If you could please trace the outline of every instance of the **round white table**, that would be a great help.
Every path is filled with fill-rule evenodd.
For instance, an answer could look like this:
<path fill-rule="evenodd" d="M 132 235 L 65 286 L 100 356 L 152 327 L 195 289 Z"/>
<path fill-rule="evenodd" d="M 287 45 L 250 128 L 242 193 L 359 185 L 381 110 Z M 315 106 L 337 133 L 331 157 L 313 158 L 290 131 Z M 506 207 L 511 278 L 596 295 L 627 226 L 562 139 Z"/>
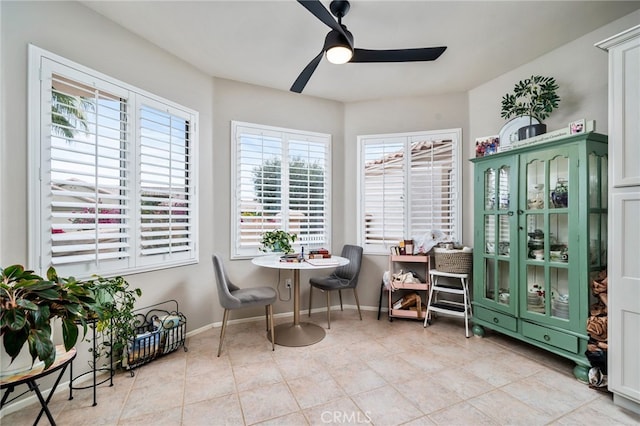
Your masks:
<path fill-rule="evenodd" d="M 314 270 L 339 267 L 349 263 L 349 259 L 338 256 L 332 256 L 331 261 L 323 259 L 318 262 L 314 265 L 306 261 L 300 262 L 280 262 L 280 255 L 267 255 L 253 258 L 252 263 L 261 267 L 272 268 L 284 270 L 293 270 L 293 292 L 294 312 L 293 323 L 287 324 L 281 324 L 274 327 L 275 343 L 279 345 L 292 347 L 307 346 L 321 341 L 325 335 L 325 329 L 316 324 L 305 322 L 300 322 L 300 270 Z"/>

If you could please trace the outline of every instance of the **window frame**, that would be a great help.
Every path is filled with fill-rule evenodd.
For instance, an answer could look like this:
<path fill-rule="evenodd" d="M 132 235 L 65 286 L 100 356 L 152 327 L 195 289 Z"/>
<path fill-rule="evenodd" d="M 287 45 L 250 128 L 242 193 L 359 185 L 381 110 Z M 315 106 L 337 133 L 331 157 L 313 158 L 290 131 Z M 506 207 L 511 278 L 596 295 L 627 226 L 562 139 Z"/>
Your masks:
<path fill-rule="evenodd" d="M 86 278 L 96 274 L 104 276 L 125 275 L 199 263 L 198 206 L 198 130 L 199 112 L 148 92 L 60 56 L 30 44 L 28 68 L 28 154 L 29 160 L 28 177 L 29 201 L 28 210 L 29 250 L 28 254 L 30 267 L 43 271 L 53 264 L 52 202 L 45 199 L 51 195 L 51 172 L 52 157 L 47 152 L 53 147 L 51 135 L 51 88 L 46 85 L 55 74 L 74 82 L 119 96 L 126 107 L 126 136 L 122 140 L 127 146 L 121 147 L 119 152 L 127 166 L 122 169 L 127 181 L 126 218 L 123 222 L 130 230 L 125 238 L 128 243 L 125 253 L 115 261 L 92 260 L 55 265 L 60 274 Z M 160 254 L 143 256 L 141 252 L 141 218 L 142 194 L 140 181 L 141 167 L 142 110 L 145 108 L 159 111 L 188 124 L 188 131 L 185 135 L 185 152 L 184 169 L 189 171 L 184 177 L 188 183 L 184 188 L 190 195 L 190 206 L 187 223 L 192 236 L 189 249 L 177 255 L 171 248 Z M 172 162 L 167 171 L 167 179 L 175 174 Z M 96 159 L 105 158 L 96 153 Z"/>
<path fill-rule="evenodd" d="M 358 202 L 358 244 L 362 246 L 365 254 L 374 255 L 389 255 L 391 246 L 397 245 L 399 241 L 390 242 L 377 245 L 367 244 L 366 231 L 365 205 L 366 201 L 365 186 L 365 148 L 368 143 L 398 143 L 402 141 L 404 153 L 412 142 L 422 140 L 427 141 L 452 140 L 452 163 L 455 173 L 454 191 L 452 191 L 455 212 L 453 219 L 453 227 L 454 231 L 451 237 L 458 242 L 462 241 L 463 236 L 462 221 L 462 195 L 463 191 L 462 160 L 462 128 L 456 128 L 448 129 L 399 133 L 363 135 L 357 136 L 358 156 L 358 166 L 357 191 L 359 195 Z M 412 209 L 411 172 L 411 156 L 402 155 L 403 167 L 403 183 L 403 232 L 405 240 L 416 237 L 409 228 L 411 224 Z"/>
<path fill-rule="evenodd" d="M 332 144 L 332 136 L 328 134 L 265 125 L 232 120 L 231 125 L 231 183 L 230 190 L 231 196 L 230 259 L 246 259 L 265 254 L 259 250 L 259 246 L 251 247 L 243 247 L 240 242 L 241 203 L 238 185 L 241 180 L 241 171 L 239 166 L 240 140 L 240 133 L 244 132 L 256 135 L 260 134 L 271 137 L 280 138 L 283 149 L 281 153 L 281 159 L 288 159 L 294 148 L 290 148 L 289 140 L 294 139 L 325 145 L 325 149 L 324 224 L 324 241 L 317 243 L 309 243 L 298 240 L 291 245 L 298 252 L 303 245 L 305 249 L 324 247 L 331 247 L 331 198 L 332 176 L 331 170 L 332 154 L 331 150 Z M 282 174 L 285 178 L 285 182 L 289 183 L 289 168 L 287 167 Z M 289 206 L 289 197 L 287 196 L 284 206 Z M 290 194 L 288 190 L 282 189 L 282 193 Z M 282 228 L 288 230 L 287 225 Z"/>

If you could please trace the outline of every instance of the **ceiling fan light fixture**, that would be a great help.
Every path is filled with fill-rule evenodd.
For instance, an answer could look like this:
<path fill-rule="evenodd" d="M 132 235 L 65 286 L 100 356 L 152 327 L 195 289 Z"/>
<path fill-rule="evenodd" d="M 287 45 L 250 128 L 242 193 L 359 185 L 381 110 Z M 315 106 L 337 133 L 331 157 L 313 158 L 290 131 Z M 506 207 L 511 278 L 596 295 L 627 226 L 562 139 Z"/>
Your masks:
<path fill-rule="evenodd" d="M 326 55 L 328 61 L 334 64 L 343 64 L 349 62 L 353 55 L 353 51 L 347 46 L 334 46 L 327 50 Z"/>
<path fill-rule="evenodd" d="M 336 30 L 332 30 L 326 36 L 324 48 L 326 52 L 326 56 L 328 61 L 334 64 L 343 64 L 349 62 L 353 55 L 353 50 L 350 44 L 346 38 Z"/>

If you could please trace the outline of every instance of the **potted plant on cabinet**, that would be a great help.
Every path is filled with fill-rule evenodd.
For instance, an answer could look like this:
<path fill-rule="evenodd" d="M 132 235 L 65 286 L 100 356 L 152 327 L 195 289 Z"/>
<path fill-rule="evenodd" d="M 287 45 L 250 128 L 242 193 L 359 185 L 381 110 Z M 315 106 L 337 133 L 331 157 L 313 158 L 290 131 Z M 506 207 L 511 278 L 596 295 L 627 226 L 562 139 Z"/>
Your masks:
<path fill-rule="evenodd" d="M 52 321 L 56 318 L 61 319 L 64 347 L 68 351 L 75 345 L 79 337 L 78 323 L 82 325 L 85 335 L 87 330 L 86 318 L 95 302 L 92 291 L 81 282 L 72 277 L 66 278 L 59 277 L 53 267 L 49 268 L 45 279 L 20 265 L 13 265 L 0 269 L 0 334 L 3 348 L 6 353 L 9 362 L 3 359 L 3 371 L 7 373 L 9 364 L 13 370 L 28 370 L 38 360 L 42 361 L 45 369 L 52 365 L 56 356 L 56 350 L 52 338 Z M 13 364 L 17 357 L 28 348 L 28 353 L 26 359 L 31 362 L 20 366 Z"/>
<path fill-rule="evenodd" d="M 545 77 L 537 75 L 533 75 L 530 77 L 522 80 L 515 85 L 513 92 L 505 94 L 502 98 L 502 104 L 501 117 L 507 119 L 514 117 L 529 117 L 529 125 L 518 129 L 518 139 L 520 140 L 529 138 L 546 132 L 546 125 L 542 123 L 558 106 L 560 99 L 556 92 L 559 87 L 553 77 Z M 540 124 L 533 124 L 534 117 Z"/>
<path fill-rule="evenodd" d="M 294 252 L 291 243 L 295 242 L 297 238 L 297 234 L 287 232 L 283 230 L 274 230 L 272 231 L 266 231 L 262 234 L 262 238 L 261 242 L 262 246 L 258 250 L 265 252 L 273 251 L 274 252 L 284 252 L 286 255 Z"/>

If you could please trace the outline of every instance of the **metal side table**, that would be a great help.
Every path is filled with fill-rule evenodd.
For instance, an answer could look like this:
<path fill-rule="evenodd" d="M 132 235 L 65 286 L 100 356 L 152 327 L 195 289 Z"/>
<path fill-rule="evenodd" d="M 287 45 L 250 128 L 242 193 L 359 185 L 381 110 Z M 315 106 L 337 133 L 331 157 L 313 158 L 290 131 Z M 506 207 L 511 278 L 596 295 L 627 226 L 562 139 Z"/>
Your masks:
<path fill-rule="evenodd" d="M 73 374 L 73 363 L 71 364 L 70 369 L 69 394 L 69 400 L 73 400 L 73 390 L 93 389 L 93 402 L 92 406 L 96 406 L 97 402 L 96 387 L 109 381 L 109 386 L 113 386 L 113 378 L 115 371 L 113 368 L 113 353 L 110 349 L 109 363 L 109 367 L 97 368 L 96 363 L 98 361 L 97 346 L 97 331 L 98 319 L 93 319 L 86 322 L 92 327 L 92 345 L 93 364 L 91 370 L 74 377 Z M 74 382 L 88 374 L 92 374 L 92 384 L 85 386 L 74 386 Z M 108 372 L 108 377 L 97 383 L 97 372 Z M 111 342 L 113 336 L 111 335 Z"/>

